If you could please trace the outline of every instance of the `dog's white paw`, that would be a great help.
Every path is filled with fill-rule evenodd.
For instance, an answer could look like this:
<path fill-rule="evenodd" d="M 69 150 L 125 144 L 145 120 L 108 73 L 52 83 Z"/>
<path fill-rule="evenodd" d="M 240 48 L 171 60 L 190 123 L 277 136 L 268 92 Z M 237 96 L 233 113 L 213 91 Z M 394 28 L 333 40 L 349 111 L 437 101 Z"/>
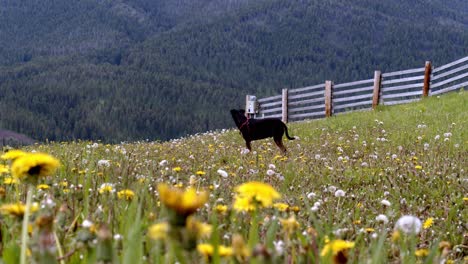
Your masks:
<path fill-rule="evenodd" d="M 250 153 L 250 150 L 245 148 L 246 149 L 242 149 L 241 152 L 241 154 L 244 155 Z"/>

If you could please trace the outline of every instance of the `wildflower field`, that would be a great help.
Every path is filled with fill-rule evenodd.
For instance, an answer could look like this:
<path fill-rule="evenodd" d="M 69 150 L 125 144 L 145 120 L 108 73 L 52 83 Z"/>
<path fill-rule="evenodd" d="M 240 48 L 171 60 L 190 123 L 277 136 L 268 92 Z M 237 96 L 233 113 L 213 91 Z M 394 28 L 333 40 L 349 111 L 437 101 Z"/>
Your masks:
<path fill-rule="evenodd" d="M 107 145 L 100 142 L 68 142 L 29 146 L 19 150 L 2 151 L 0 163 L 0 252 L 3 263 L 468 263 L 468 178 L 467 93 L 462 91 L 439 97 L 427 98 L 418 103 L 380 108 L 374 111 L 349 113 L 326 119 L 289 124 L 289 133 L 299 138 L 285 142 L 289 154 L 283 156 L 271 139 L 253 142 L 253 152 L 246 153 L 242 137 L 234 129 L 204 133 L 166 142 L 141 142 Z"/>

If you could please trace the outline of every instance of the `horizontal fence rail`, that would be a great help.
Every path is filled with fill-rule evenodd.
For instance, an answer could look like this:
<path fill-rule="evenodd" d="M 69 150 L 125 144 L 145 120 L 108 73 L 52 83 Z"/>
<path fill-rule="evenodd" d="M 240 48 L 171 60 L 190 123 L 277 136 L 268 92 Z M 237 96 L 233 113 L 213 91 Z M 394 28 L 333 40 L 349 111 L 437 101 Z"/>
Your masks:
<path fill-rule="evenodd" d="M 249 95 L 245 98 L 254 98 L 255 102 L 248 102 L 252 99 L 246 99 L 246 105 L 255 105 L 254 109 L 247 107 L 247 116 L 257 118 L 280 118 L 285 122 L 321 118 L 351 111 L 369 110 L 375 108 L 379 105 L 394 105 L 419 101 L 422 97 L 437 95 L 461 89 L 468 86 L 468 56 L 447 64 L 435 68 L 428 60 L 424 67 L 385 73 L 374 71 L 374 78 L 339 84 L 335 84 L 331 81 L 327 81 L 321 84 L 300 88 L 282 90 L 282 94 L 256 100 L 255 96 Z"/>

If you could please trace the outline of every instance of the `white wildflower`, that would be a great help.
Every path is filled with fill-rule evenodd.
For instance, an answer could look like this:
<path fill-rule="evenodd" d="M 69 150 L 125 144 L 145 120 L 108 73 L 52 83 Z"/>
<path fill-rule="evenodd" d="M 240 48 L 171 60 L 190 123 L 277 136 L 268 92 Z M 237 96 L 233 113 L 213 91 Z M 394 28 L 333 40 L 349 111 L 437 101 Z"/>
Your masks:
<path fill-rule="evenodd" d="M 340 189 L 341 190 L 337 190 L 335 193 L 335 197 L 344 197 L 345 196 L 345 192 L 344 191 Z"/>
<path fill-rule="evenodd" d="M 217 172 L 221 177 L 226 178 L 228 177 L 228 173 L 225 171 L 221 169 L 218 169 Z"/>
<path fill-rule="evenodd" d="M 379 214 L 376 218 L 376 221 L 381 222 L 385 224 L 389 223 L 387 222 L 389 221 L 387 216 L 383 214 Z"/>
<path fill-rule="evenodd" d="M 414 216 L 408 215 L 404 215 L 406 216 L 403 216 L 396 222 L 395 227 L 396 230 L 399 230 L 406 234 L 418 234 L 421 230 L 422 224 L 420 219 Z"/>
<path fill-rule="evenodd" d="M 391 206 L 391 204 L 388 200 L 384 199 L 381 201 L 381 203 L 382 205 L 387 206 Z"/>

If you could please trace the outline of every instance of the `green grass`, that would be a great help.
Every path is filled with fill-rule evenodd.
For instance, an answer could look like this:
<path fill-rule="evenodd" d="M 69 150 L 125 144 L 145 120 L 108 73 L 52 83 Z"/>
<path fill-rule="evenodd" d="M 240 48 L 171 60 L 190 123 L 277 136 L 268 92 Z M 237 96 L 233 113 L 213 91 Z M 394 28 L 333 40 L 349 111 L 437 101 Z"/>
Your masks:
<path fill-rule="evenodd" d="M 215 231 L 211 237 L 198 239 L 197 243 L 204 242 L 230 246 L 234 235 L 240 233 L 245 243 L 255 241 L 249 263 L 315 262 L 320 258 L 324 264 L 333 260 L 319 255 L 328 240 L 341 239 L 355 242 L 354 248 L 348 250 L 347 258 L 350 263 L 411 263 L 415 262 L 426 263 L 443 259 L 463 264 L 468 253 L 466 242 L 468 212 L 467 145 L 468 95 L 463 92 L 428 98 L 417 103 L 388 107 L 380 107 L 374 111 L 349 113 L 322 120 L 307 121 L 289 124 L 289 132 L 300 139 L 284 142 L 290 153 L 284 158 L 270 139 L 253 142 L 254 153 L 240 154 L 245 144 L 236 130 L 210 132 L 168 142 L 142 142 L 105 145 L 98 142 L 67 142 L 33 146 L 26 149 L 46 152 L 60 159 L 62 165 L 55 175 L 41 180 L 51 187 L 46 191 L 34 191 L 33 202 L 45 201 L 47 197 L 54 202 L 55 206 L 47 206 L 29 216 L 34 230 L 27 240 L 29 249 L 28 258 L 40 256 L 42 245 L 37 235 L 40 231 L 39 219 L 45 214 L 54 216 L 54 231 L 59 239 L 65 263 L 92 263 L 110 258 L 113 263 L 170 263 L 177 259 L 188 263 L 209 261 L 194 250 L 195 244 L 171 240 L 153 241 L 147 235 L 149 226 L 169 220 L 168 210 L 161 206 L 156 184 L 163 182 L 175 185 L 188 186 L 192 176 L 192 185 L 199 189 L 210 190 L 208 202 L 194 215 L 198 220 L 214 224 Z M 259 226 L 251 226 L 257 222 L 250 213 L 243 213 L 232 210 L 234 187 L 249 181 L 263 181 L 274 187 L 283 197 L 276 202 L 287 203 L 291 209 L 283 212 L 272 208 L 263 208 L 258 211 Z M 4 263 L 15 263 L 19 260 L 22 220 L 5 214 L 0 220 L 2 235 L 2 255 Z M 397 240 L 392 240 L 395 222 L 403 215 L 414 215 L 423 222 L 433 217 L 433 224 L 414 236 L 402 236 Z M 1 184 L 4 191 L 1 204 L 25 201 L 27 186 L 22 183 L 15 185 Z M 112 183 L 116 192 L 127 188 L 136 192 L 133 201 L 120 200 L 115 193 L 101 194 L 97 191 L 103 183 Z M 286 219 L 293 215 L 300 225 L 294 232 L 288 234 L 277 219 Z M 213 256 L 213 262 L 238 263 L 235 259 Z M 438 244 L 442 241 L 450 242 L 449 250 L 442 254 Z M 225 215 L 216 212 L 215 207 L 220 204 L 229 206 Z M 414 252 L 419 249 L 428 249 L 428 257 L 417 257 Z M 381 213 L 390 221 L 385 224 L 375 219 Z M 217 172 L 218 168 L 227 171 L 230 175 L 224 179 Z M 98 166 L 99 160 L 110 160 L 110 167 Z M 94 224 L 91 229 L 81 225 L 87 219 Z M 335 196 L 337 189 L 346 192 L 343 197 Z M 110 230 L 113 242 L 109 243 L 106 228 Z M 280 240 L 284 243 L 283 251 L 276 247 Z M 274 175 L 268 175 L 267 170 L 274 166 Z M 48 249 L 58 256 L 58 251 L 49 245 Z M 196 171 L 204 171 L 205 175 L 197 176 Z M 389 207 L 382 203 L 383 199 L 389 202 Z"/>

